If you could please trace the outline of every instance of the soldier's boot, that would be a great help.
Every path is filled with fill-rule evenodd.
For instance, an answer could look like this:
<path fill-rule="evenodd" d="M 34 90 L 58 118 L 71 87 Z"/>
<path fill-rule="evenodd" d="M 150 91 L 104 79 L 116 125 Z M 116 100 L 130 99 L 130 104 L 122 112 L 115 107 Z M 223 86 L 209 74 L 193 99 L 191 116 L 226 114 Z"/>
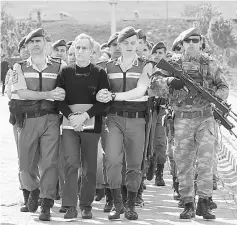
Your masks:
<path fill-rule="evenodd" d="M 41 212 L 39 216 L 39 220 L 44 221 L 50 221 L 51 216 L 50 212 L 50 208 L 52 208 L 54 203 L 55 202 L 51 199 L 44 198 L 42 199 L 41 208 Z"/>
<path fill-rule="evenodd" d="M 121 186 L 121 188 L 122 200 L 124 207 L 127 201 L 127 187 L 124 185 Z"/>
<path fill-rule="evenodd" d="M 210 208 L 209 207 L 209 199 L 207 199 L 199 198 L 196 211 L 196 215 L 201 216 L 203 216 L 203 219 L 215 219 L 216 217 L 212 212 Z"/>
<path fill-rule="evenodd" d="M 195 209 L 194 204 L 193 202 L 189 202 L 189 203 L 184 204 L 184 210 L 180 215 L 180 219 L 190 219 L 195 217 Z"/>
<path fill-rule="evenodd" d="M 29 212 L 29 210 L 27 206 L 29 195 L 30 193 L 31 192 L 25 189 L 22 189 L 24 200 L 23 206 L 20 208 L 21 213 L 22 212 Z"/>
<path fill-rule="evenodd" d="M 180 200 L 181 196 L 179 192 L 179 182 L 178 182 L 176 177 L 173 177 L 173 181 L 174 195 L 173 196 L 174 200 Z"/>
<path fill-rule="evenodd" d="M 112 199 L 113 197 L 114 206 L 110 213 L 109 212 L 108 219 L 111 220 L 120 219 L 120 214 L 123 214 L 124 212 L 124 207 L 122 202 L 121 189 L 122 188 L 116 188 L 118 189 L 113 189 L 109 190 L 111 191 Z"/>
<path fill-rule="evenodd" d="M 96 189 L 96 192 L 95 201 L 99 201 L 104 197 L 105 193 L 104 188 L 100 189 Z"/>
<path fill-rule="evenodd" d="M 178 208 L 184 208 L 185 206 L 183 201 L 180 197 L 180 199 L 178 203 Z"/>
<path fill-rule="evenodd" d="M 28 198 L 27 206 L 29 211 L 30 212 L 36 212 L 38 208 L 38 202 L 40 191 L 38 188 L 36 189 L 32 191 L 31 190 Z"/>
<path fill-rule="evenodd" d="M 138 190 L 135 203 L 135 206 L 138 206 L 143 207 L 144 205 L 144 200 L 142 199 L 143 187 L 142 182 Z"/>
<path fill-rule="evenodd" d="M 128 191 L 128 193 L 126 205 L 125 208 L 126 206 L 125 213 L 125 218 L 129 220 L 136 220 L 138 219 L 138 215 L 136 211 L 135 213 L 135 204 L 137 193 L 138 192 L 134 192 Z"/>
<path fill-rule="evenodd" d="M 104 212 L 110 212 L 112 210 L 113 204 L 113 200 L 111 192 L 112 191 L 108 188 L 105 189 L 106 203 L 104 207 Z"/>
<path fill-rule="evenodd" d="M 153 156 L 149 161 L 148 170 L 147 168 L 146 176 L 148 181 L 150 181 L 154 178 L 155 170 L 156 169 L 155 166 L 156 165 L 155 161 L 155 157 Z"/>
<path fill-rule="evenodd" d="M 155 183 L 156 186 L 165 186 L 165 183 L 163 177 L 164 164 L 157 164 L 156 176 Z"/>
<path fill-rule="evenodd" d="M 209 197 L 209 207 L 212 211 L 212 209 L 217 209 L 217 205 L 212 199 L 212 197 Z"/>

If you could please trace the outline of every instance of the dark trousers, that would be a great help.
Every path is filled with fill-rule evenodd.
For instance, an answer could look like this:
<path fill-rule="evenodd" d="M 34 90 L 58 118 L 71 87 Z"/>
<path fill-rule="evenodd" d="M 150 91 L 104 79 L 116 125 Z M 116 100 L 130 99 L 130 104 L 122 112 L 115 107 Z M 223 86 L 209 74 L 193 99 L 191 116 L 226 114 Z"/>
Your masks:
<path fill-rule="evenodd" d="M 5 90 L 5 79 L 2 83 L 2 96 L 4 94 Z"/>
<path fill-rule="evenodd" d="M 100 134 L 94 133 L 76 132 L 73 130 L 68 130 L 64 129 L 62 134 L 63 152 L 64 157 L 65 161 L 65 181 L 62 202 L 62 206 L 77 206 L 78 192 L 78 169 L 81 168 L 81 185 L 79 194 L 80 196 L 80 205 L 81 210 L 86 209 L 92 209 L 91 205 L 93 201 L 96 188 L 97 157 L 98 145 Z"/>

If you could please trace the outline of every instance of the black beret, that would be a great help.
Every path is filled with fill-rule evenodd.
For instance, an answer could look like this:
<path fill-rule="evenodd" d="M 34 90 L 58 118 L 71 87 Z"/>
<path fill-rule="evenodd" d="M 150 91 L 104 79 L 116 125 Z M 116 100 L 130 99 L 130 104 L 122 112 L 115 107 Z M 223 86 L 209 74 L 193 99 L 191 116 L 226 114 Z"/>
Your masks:
<path fill-rule="evenodd" d="M 137 29 L 136 32 L 138 36 L 139 39 L 145 38 L 146 40 L 146 35 L 143 31 L 142 29 Z"/>
<path fill-rule="evenodd" d="M 180 35 L 174 40 L 174 41 L 172 45 L 172 51 L 174 51 L 176 46 L 180 43 L 182 42 Z"/>
<path fill-rule="evenodd" d="M 104 43 L 101 45 L 101 49 L 107 48 L 108 47 L 108 43 Z"/>
<path fill-rule="evenodd" d="M 156 49 L 160 49 L 165 48 L 166 50 L 166 47 L 164 43 L 165 42 L 159 42 L 153 46 L 151 54 L 153 54 L 158 50 Z"/>
<path fill-rule="evenodd" d="M 136 35 L 137 37 L 137 34 L 134 28 L 130 26 L 128 27 L 127 27 L 120 31 L 119 35 L 118 36 L 118 40 L 116 40 L 120 43 L 126 39 L 130 37 Z"/>
<path fill-rule="evenodd" d="M 18 48 L 18 52 L 20 52 L 20 50 L 23 46 L 25 44 L 26 36 L 22 38 L 19 43 Z"/>
<path fill-rule="evenodd" d="M 119 35 L 119 32 L 115 32 L 117 33 L 112 34 L 109 39 L 107 44 L 108 46 L 109 47 L 113 41 L 117 39 Z"/>
<path fill-rule="evenodd" d="M 37 37 L 45 37 L 44 32 L 45 31 L 41 28 L 37 28 L 39 29 L 32 30 L 26 37 L 25 44 L 27 44 L 32 38 Z"/>
<path fill-rule="evenodd" d="M 201 38 L 201 33 L 199 29 L 195 27 L 191 27 L 193 28 L 190 28 L 184 31 L 180 34 L 180 40 L 183 41 L 191 36 L 200 36 Z"/>
<path fill-rule="evenodd" d="M 60 46 L 64 46 L 67 47 L 67 44 L 65 40 L 61 39 L 56 41 L 52 44 L 53 49 Z"/>

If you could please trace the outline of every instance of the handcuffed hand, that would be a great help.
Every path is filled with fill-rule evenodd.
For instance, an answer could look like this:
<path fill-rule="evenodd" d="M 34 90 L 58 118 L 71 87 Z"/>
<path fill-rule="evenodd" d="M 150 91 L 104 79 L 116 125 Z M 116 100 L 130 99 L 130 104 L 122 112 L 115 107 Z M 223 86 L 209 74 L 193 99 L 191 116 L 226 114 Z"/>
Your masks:
<path fill-rule="evenodd" d="M 85 115 L 81 114 L 76 114 L 78 115 L 71 115 L 69 118 L 70 125 L 74 128 L 74 131 L 83 131 L 83 125 L 86 120 L 86 119 Z"/>
<path fill-rule="evenodd" d="M 59 87 L 58 87 L 53 90 L 48 93 L 50 93 L 50 97 L 51 99 L 59 101 L 63 101 L 65 98 L 65 90 Z"/>
<path fill-rule="evenodd" d="M 108 92 L 108 89 L 102 89 L 97 93 L 96 98 L 96 100 L 103 103 L 106 103 L 112 100 L 112 94 L 109 90 Z"/>

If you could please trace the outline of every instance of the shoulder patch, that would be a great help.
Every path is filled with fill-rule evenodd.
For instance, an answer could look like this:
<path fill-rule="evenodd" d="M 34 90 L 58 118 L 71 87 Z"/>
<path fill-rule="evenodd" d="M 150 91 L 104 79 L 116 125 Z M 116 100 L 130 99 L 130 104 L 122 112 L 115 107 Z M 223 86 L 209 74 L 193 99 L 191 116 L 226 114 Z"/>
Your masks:
<path fill-rule="evenodd" d="M 49 60 L 53 62 L 55 62 L 61 64 L 62 60 L 60 58 L 56 58 L 50 57 Z"/>
<path fill-rule="evenodd" d="M 18 75 L 16 71 L 17 70 L 13 70 L 12 73 L 12 83 L 15 84 L 18 82 Z"/>

